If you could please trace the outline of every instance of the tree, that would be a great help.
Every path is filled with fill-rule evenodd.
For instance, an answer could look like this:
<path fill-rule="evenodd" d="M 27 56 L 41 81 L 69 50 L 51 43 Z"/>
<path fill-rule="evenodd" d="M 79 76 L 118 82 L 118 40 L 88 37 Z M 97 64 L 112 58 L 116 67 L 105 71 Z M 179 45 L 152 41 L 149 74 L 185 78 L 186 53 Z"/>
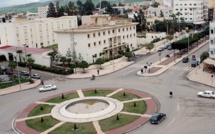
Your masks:
<path fill-rule="evenodd" d="M 149 50 L 149 54 L 151 50 L 152 49 L 154 48 L 154 44 L 152 43 L 150 43 L 146 45 L 146 49 Z"/>
<path fill-rule="evenodd" d="M 50 66 L 52 66 L 52 62 L 54 61 L 57 54 L 59 53 L 57 51 L 53 46 L 52 51 L 53 52 L 49 52 L 48 55 L 49 55 L 51 59 Z"/>
<path fill-rule="evenodd" d="M 49 2 L 49 7 L 47 13 L 47 18 L 50 17 L 57 17 L 56 8 L 55 10 L 55 5 L 51 2 L 50 4 Z"/>
<path fill-rule="evenodd" d="M 79 15 L 81 15 L 81 16 L 85 14 L 85 10 L 84 5 L 81 0 L 79 0 L 76 2 Z"/>
<path fill-rule="evenodd" d="M 99 65 L 100 67 L 100 69 L 102 69 L 101 65 L 106 62 L 105 61 L 103 58 L 98 58 L 95 63 Z"/>
<path fill-rule="evenodd" d="M 72 61 L 71 57 L 72 59 L 72 54 L 70 49 L 68 49 L 66 55 L 67 61 L 69 66 L 70 64 L 71 60 Z"/>
<path fill-rule="evenodd" d="M 125 57 L 129 58 L 128 59 L 127 58 L 128 62 L 133 55 L 132 52 L 126 52 L 125 55 Z"/>
<path fill-rule="evenodd" d="M 8 65 L 8 67 L 9 67 L 11 72 L 13 76 L 12 79 L 14 76 L 14 69 L 15 69 L 17 65 L 16 62 L 12 61 L 10 61 Z"/>
<path fill-rule="evenodd" d="M 75 49 L 73 49 L 72 54 L 72 63 L 74 64 L 75 68 L 75 72 L 76 74 L 77 61 L 77 55 Z"/>
<path fill-rule="evenodd" d="M 63 55 L 60 59 L 60 63 L 61 61 L 63 65 L 63 67 L 65 67 L 65 63 L 67 60 L 68 59 L 64 56 Z"/>
<path fill-rule="evenodd" d="M 5 17 L 3 17 L 2 20 L 3 23 L 7 22 L 6 21 Z"/>
<path fill-rule="evenodd" d="M 114 10 L 110 4 L 111 3 L 109 3 L 106 8 L 105 11 L 109 14 L 113 14 L 114 12 Z"/>
<path fill-rule="evenodd" d="M 78 63 L 78 67 L 82 68 L 83 70 L 83 74 L 85 72 L 85 68 L 88 68 L 89 66 L 89 65 L 86 61 L 82 61 Z"/>
<path fill-rule="evenodd" d="M 177 20 L 178 18 L 178 22 L 179 24 L 178 23 L 179 27 L 178 32 L 180 32 L 180 15 L 182 15 L 182 13 L 178 12 L 175 14 L 178 16 Z"/>
<path fill-rule="evenodd" d="M 160 4 L 157 2 L 153 2 L 151 6 L 154 7 L 158 7 Z"/>
<path fill-rule="evenodd" d="M 77 15 L 77 8 L 74 3 L 75 2 L 71 2 L 71 0 L 68 4 L 69 11 L 68 14 L 69 16 L 76 15 Z"/>
<path fill-rule="evenodd" d="M 21 56 L 23 52 L 21 51 L 23 50 L 18 50 L 16 51 L 19 56 L 19 62 L 22 62 L 22 60 Z"/>
<path fill-rule="evenodd" d="M 109 2 L 107 1 L 101 1 L 101 9 L 102 9 L 108 6 Z M 100 1 L 96 6 L 96 8 L 100 8 Z"/>
<path fill-rule="evenodd" d="M 86 0 L 85 5 L 84 3 L 85 14 L 88 15 L 92 15 L 93 13 L 94 8 L 95 8 L 93 3 L 92 0 Z"/>
<path fill-rule="evenodd" d="M 206 51 L 205 51 L 201 53 L 200 57 L 201 61 L 202 61 L 208 58 L 209 57 L 209 53 Z"/>
<path fill-rule="evenodd" d="M 165 38 L 168 39 L 170 42 L 171 43 L 172 38 L 173 40 L 173 35 L 170 35 Z"/>
<path fill-rule="evenodd" d="M 31 57 L 31 54 L 27 54 L 27 57 L 26 64 L 29 69 L 30 82 L 33 83 L 32 78 L 31 72 L 32 68 L 32 64 L 33 65 L 35 60 Z"/>
<path fill-rule="evenodd" d="M 56 12 L 56 17 L 60 17 L 60 12 L 59 14 L 60 9 L 59 5 L 59 1 L 57 1 L 56 4 L 56 8 L 57 14 Z"/>

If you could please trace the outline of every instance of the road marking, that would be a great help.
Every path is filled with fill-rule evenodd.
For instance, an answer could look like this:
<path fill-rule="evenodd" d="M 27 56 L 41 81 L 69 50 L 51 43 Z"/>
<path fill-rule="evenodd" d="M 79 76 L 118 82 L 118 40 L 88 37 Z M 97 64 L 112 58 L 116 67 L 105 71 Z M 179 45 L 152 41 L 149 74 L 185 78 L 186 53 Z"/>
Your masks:
<path fill-rule="evenodd" d="M 14 122 L 15 124 L 16 115 L 13 119 L 12 123 L 12 127 L 13 131 L 17 134 L 21 134 L 15 129 Z"/>
<path fill-rule="evenodd" d="M 175 121 L 175 117 L 168 125 L 169 126 Z"/>
<path fill-rule="evenodd" d="M 7 111 L 8 108 L 4 109 L 4 110 L 0 112 L 0 115 L 4 113 L 6 111 Z"/>
<path fill-rule="evenodd" d="M 179 112 L 179 105 L 177 105 L 177 108 Z"/>

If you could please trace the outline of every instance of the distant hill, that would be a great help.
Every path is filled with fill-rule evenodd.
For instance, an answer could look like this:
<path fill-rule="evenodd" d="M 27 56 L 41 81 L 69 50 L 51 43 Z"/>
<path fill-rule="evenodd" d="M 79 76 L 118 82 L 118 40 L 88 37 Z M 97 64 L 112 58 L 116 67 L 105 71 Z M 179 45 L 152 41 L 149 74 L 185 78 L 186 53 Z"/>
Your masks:
<path fill-rule="evenodd" d="M 68 4 L 69 1 L 75 2 L 76 4 L 77 0 L 40 0 L 40 2 L 29 3 L 29 4 L 18 5 L 7 7 L 0 8 L 0 14 L 11 12 L 24 12 L 29 11 L 34 13 L 37 12 L 37 7 L 43 6 L 47 6 L 51 1 L 55 3 L 57 2 L 55 1 L 59 1 L 61 6 L 62 5 Z M 140 2 L 144 1 L 146 0 L 144 0 L 121 0 L 125 2 L 122 3 Z M 110 0 L 110 2 L 111 4 L 118 3 L 117 1 L 119 0 Z M 97 5 L 98 4 L 100 0 L 92 0 L 95 5 Z M 86 0 L 82 0 L 83 4 L 85 1 Z"/>

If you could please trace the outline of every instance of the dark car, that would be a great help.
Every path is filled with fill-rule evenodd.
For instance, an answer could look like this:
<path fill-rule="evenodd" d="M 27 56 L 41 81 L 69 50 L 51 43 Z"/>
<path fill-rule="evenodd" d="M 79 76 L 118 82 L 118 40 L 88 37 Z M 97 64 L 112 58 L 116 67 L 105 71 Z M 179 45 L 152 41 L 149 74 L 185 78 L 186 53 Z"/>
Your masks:
<path fill-rule="evenodd" d="M 40 79 L 42 77 L 38 74 L 34 74 L 33 73 L 32 78 L 36 79 Z"/>
<path fill-rule="evenodd" d="M 160 47 L 158 50 L 158 52 L 160 52 L 164 50 L 164 47 Z"/>
<path fill-rule="evenodd" d="M 25 76 L 29 76 L 29 72 L 27 71 L 20 71 L 20 75 Z"/>
<path fill-rule="evenodd" d="M 183 63 L 185 63 L 189 62 L 189 58 L 188 57 L 184 57 L 182 60 Z"/>
<path fill-rule="evenodd" d="M 162 113 L 156 113 L 152 115 L 150 119 L 150 123 L 153 124 L 158 124 L 166 118 L 166 114 Z"/>

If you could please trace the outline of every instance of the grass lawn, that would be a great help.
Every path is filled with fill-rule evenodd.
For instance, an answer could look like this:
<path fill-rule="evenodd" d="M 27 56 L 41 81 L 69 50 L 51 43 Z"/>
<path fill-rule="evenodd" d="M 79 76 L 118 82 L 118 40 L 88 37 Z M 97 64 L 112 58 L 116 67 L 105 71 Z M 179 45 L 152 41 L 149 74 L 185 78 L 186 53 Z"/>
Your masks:
<path fill-rule="evenodd" d="M 85 91 L 83 92 L 84 96 L 105 96 L 113 92 L 113 90 L 101 90 L 97 89 L 96 91 L 94 90 Z"/>
<path fill-rule="evenodd" d="M 120 101 L 133 100 L 131 99 L 137 98 L 141 98 L 138 96 L 130 93 L 124 92 L 119 92 L 110 97 L 116 99 Z"/>
<path fill-rule="evenodd" d="M 19 83 L 18 78 L 16 81 L 7 83 L 1 83 L 0 85 L 0 89 L 2 89 L 12 86 L 20 84 Z M 24 83 L 29 82 L 29 79 L 21 78 L 20 81 L 20 83 Z"/>
<path fill-rule="evenodd" d="M 138 119 L 139 118 L 141 117 L 139 116 L 127 115 L 123 114 L 119 114 L 119 116 L 118 114 L 119 120 L 117 120 L 117 116 L 116 115 L 106 119 L 102 120 L 99 121 L 99 123 L 103 132 L 110 130 L 111 130 L 121 127 L 130 123 Z"/>
<path fill-rule="evenodd" d="M 50 116 L 45 116 L 47 117 L 43 117 L 44 122 L 42 124 L 41 122 L 41 118 L 39 118 L 27 120 L 26 121 L 27 126 L 40 132 L 42 132 L 52 127 L 58 123 L 59 123 L 59 121 L 55 119 Z"/>
<path fill-rule="evenodd" d="M 33 116 L 35 116 L 45 114 L 51 113 L 51 111 L 54 106 L 53 105 L 41 104 L 39 105 L 37 105 L 28 115 L 28 117 Z M 43 109 L 42 111 L 41 109 L 41 105 Z"/>
<path fill-rule="evenodd" d="M 97 133 L 92 123 L 84 123 L 76 124 L 76 125 L 78 129 L 74 130 L 74 124 L 72 123 L 66 123 L 62 125 L 49 133 L 50 134 L 97 134 Z"/>
<path fill-rule="evenodd" d="M 55 47 L 53 48 L 58 49 L 58 44 L 55 44 L 48 46 L 42 48 L 52 48 Z"/>
<path fill-rule="evenodd" d="M 124 107 L 122 111 L 130 112 L 133 113 L 144 114 L 145 113 L 147 109 L 147 105 L 146 105 L 145 101 L 136 101 L 134 102 L 124 103 Z M 136 107 L 135 105 L 136 103 Z"/>
<path fill-rule="evenodd" d="M 60 102 L 66 101 L 71 99 L 78 98 L 79 97 L 77 93 L 75 92 L 73 93 L 72 93 L 64 95 L 64 99 L 62 99 L 62 95 L 58 97 L 48 100 L 47 102 L 52 103 L 62 103 Z"/>

